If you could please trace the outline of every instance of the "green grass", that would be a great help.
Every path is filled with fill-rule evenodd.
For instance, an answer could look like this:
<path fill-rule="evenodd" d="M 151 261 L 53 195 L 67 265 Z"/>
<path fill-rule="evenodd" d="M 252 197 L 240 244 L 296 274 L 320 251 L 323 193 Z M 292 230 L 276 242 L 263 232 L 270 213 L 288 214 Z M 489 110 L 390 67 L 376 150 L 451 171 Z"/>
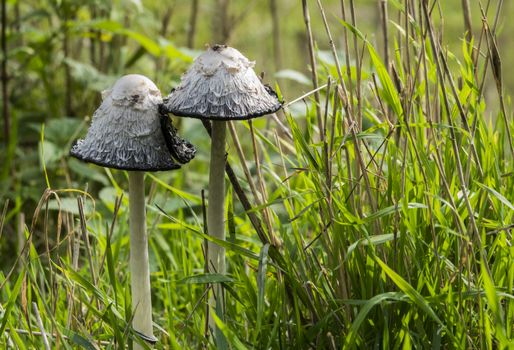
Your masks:
<path fill-rule="evenodd" d="M 442 12 L 421 7 L 408 9 L 412 19 L 406 24 L 403 3 L 389 2 L 389 63 L 385 58 L 381 31 L 374 40 L 351 19 L 349 2 L 345 18 L 328 18 L 330 34 L 343 33 L 334 40 L 340 63 L 329 45 L 327 52 L 314 50 L 318 86 L 328 83 L 320 91 L 288 106 L 278 114 L 281 126 L 272 117 L 234 124 L 237 140 L 229 138 L 229 160 L 238 182 L 253 208 L 245 210 L 238 192 L 230 184 L 227 197 L 227 242 L 217 242 L 227 249 L 227 276 L 205 272 L 203 247 L 211 237 L 204 234 L 202 191 L 207 185 L 208 135 L 197 121 L 181 120 L 181 133 L 199 147 L 196 159 L 180 171 L 146 175 L 154 324 L 159 349 L 216 348 L 214 337 L 206 337 L 206 303 L 209 284 L 224 283 L 226 296 L 225 320 L 215 319 L 226 341 L 216 347 L 235 349 L 337 349 L 372 348 L 495 349 L 514 348 L 514 251 L 512 241 L 514 206 L 514 155 L 509 146 L 508 131 L 514 129 L 509 97 L 502 92 L 508 77 L 508 63 L 497 59 L 493 43 L 495 6 L 488 8 L 489 33 L 479 26 L 471 47 L 460 34 L 460 51 L 449 52 L 447 42 L 439 42 Z M 0 348 L 43 349 L 45 333 L 51 348 L 127 348 L 136 337 L 130 328 L 130 306 L 127 173 L 85 165 L 66 156 L 71 142 L 85 130 L 86 123 L 76 118 L 48 118 L 44 128 L 29 124 L 40 150 L 31 154 L 14 136 L 10 147 L 15 165 L 2 172 L 4 212 L 0 217 Z M 180 62 L 166 67 L 177 77 L 190 60 L 187 50 L 160 52 L 133 32 L 120 34 L 146 49 L 137 64 L 144 67 L 156 54 L 171 65 L 172 57 Z M 315 40 L 320 45 L 329 39 L 316 0 L 309 5 Z M 86 90 L 79 110 L 92 113 L 96 94 Z M 18 100 L 12 112 L 29 114 Z M 63 98 L 51 100 L 59 110 Z M 288 83 L 279 90 L 288 97 Z M 302 52 L 307 63 L 311 52 Z M 38 184 L 50 187 L 42 193 Z"/>

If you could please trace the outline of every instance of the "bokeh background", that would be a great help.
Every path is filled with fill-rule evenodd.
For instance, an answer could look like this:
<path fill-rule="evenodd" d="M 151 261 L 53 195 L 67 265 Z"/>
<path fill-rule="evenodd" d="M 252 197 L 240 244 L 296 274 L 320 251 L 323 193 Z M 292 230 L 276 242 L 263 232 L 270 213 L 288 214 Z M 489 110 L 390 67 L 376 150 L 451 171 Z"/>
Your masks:
<path fill-rule="evenodd" d="M 120 0 L 116 1 L 84 0 L 35 1 L 5 0 L 6 17 L 2 24 L 5 30 L 6 81 L 7 105 L 9 124 L 2 118 L 0 140 L 0 207 L 8 200 L 16 205 L 12 215 L 19 212 L 32 213 L 48 183 L 44 175 L 45 170 L 53 188 L 76 188 L 88 180 L 91 191 L 99 190 L 108 182 L 101 174 L 67 156 L 71 141 L 84 134 L 92 114 L 101 100 L 101 92 L 126 73 L 139 73 L 149 76 L 165 94 L 176 85 L 194 57 L 209 44 L 224 43 L 237 48 L 256 63 L 256 72 L 263 72 L 265 82 L 279 87 L 285 100 L 289 101 L 312 89 L 309 67 L 309 58 L 302 4 L 300 0 L 188 0 L 154 1 Z M 343 26 L 340 22 L 342 4 L 351 5 L 355 10 L 356 27 L 379 49 L 383 48 L 380 11 L 381 0 L 324 0 L 323 4 L 339 55 L 344 58 Z M 439 27 L 440 39 L 458 61 L 462 50 L 465 28 L 461 0 L 438 1 L 434 19 Z M 514 23 L 508 14 L 514 13 L 514 4 L 507 0 L 503 5 L 497 28 L 497 39 L 503 64 L 507 101 L 514 90 L 514 80 L 508 69 L 514 62 L 514 47 L 509 44 L 514 33 Z M 328 42 L 316 1 L 308 1 L 319 65 L 334 65 Z M 493 21 L 498 0 L 488 2 L 471 1 L 474 34 L 477 39 L 481 34 L 481 6 L 488 14 L 488 21 Z M 399 13 L 403 3 L 390 0 L 387 4 L 390 14 L 388 36 L 391 43 L 399 39 L 403 19 Z M 177 124 L 185 137 L 195 141 L 200 148 L 207 147 L 205 135 L 195 122 L 178 120 Z M 485 91 L 488 115 L 495 119 L 498 107 L 494 82 L 489 81 Z M 199 169 L 188 178 L 195 191 L 200 191 L 205 182 L 199 175 L 206 172 L 205 162 L 198 162 Z M 207 161 L 207 152 L 200 152 L 196 158 Z M 12 243 L 0 245 L 5 252 L 12 248 Z M 355 53 L 352 49 L 349 62 L 354 62 Z M 14 230 L 13 225 L 7 225 L 7 230 Z M 402 44 L 400 40 L 396 46 L 401 50 Z"/>

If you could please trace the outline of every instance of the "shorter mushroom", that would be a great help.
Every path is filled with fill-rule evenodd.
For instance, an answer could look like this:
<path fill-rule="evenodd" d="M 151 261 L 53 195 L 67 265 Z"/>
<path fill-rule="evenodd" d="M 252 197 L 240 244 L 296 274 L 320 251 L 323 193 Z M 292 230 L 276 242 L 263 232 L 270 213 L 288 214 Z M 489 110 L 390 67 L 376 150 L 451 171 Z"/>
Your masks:
<path fill-rule="evenodd" d="M 146 229 L 146 221 L 144 183 L 144 172 L 180 169 L 180 163 L 186 163 L 194 157 L 196 150 L 190 143 L 180 138 L 168 117 L 158 112 L 158 107 L 162 100 L 160 92 L 152 81 L 141 75 L 131 74 L 120 78 L 111 89 L 102 93 L 103 101 L 100 107 L 94 113 L 92 123 L 85 138 L 75 143 L 69 154 L 79 159 L 105 167 L 128 170 L 129 188 L 130 262 L 133 320 L 132 327 L 146 342 L 153 343 L 157 341 L 153 334 L 149 262 L 148 257 L 148 239 Z"/>
<path fill-rule="evenodd" d="M 263 85 L 253 69 L 255 62 L 250 61 L 236 49 L 222 45 L 215 45 L 199 56 L 188 71 L 183 76 L 180 84 L 164 100 L 162 110 L 180 116 L 196 118 L 206 120 L 212 120 L 212 136 L 208 196 L 208 204 L 207 227 L 208 234 L 220 240 L 225 240 L 224 205 L 225 194 L 224 183 L 224 175 L 226 159 L 225 143 L 226 121 L 248 119 L 276 112 L 282 104 L 277 95 L 269 86 Z M 226 273 L 224 248 L 209 241 L 207 258 L 209 269 L 222 274 Z M 221 288 L 215 288 L 216 294 L 221 296 Z M 214 323 L 211 317 L 210 326 L 214 329 Z"/>

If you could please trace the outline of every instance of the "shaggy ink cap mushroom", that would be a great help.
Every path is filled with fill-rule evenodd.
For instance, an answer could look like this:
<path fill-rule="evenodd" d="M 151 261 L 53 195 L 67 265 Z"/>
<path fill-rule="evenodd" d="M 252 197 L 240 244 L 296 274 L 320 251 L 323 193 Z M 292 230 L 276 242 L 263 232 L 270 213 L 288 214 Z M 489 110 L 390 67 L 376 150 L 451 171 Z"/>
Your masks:
<path fill-rule="evenodd" d="M 92 123 L 85 138 L 77 142 L 70 151 L 71 155 L 85 161 L 106 167 L 129 170 L 128 175 L 129 189 L 130 271 L 132 306 L 132 328 L 141 339 L 152 345 L 158 340 L 153 335 L 150 269 L 148 250 L 148 237 L 146 226 L 144 171 L 172 170 L 180 168 L 179 163 L 186 163 L 194 157 L 196 150 L 190 143 L 179 137 L 169 118 L 158 110 L 162 101 L 161 94 L 153 82 L 141 75 L 126 75 L 118 80 L 111 89 L 103 93 L 103 103 L 94 113 Z M 146 348 L 139 344 L 134 344 L 134 350 Z"/>
<path fill-rule="evenodd" d="M 178 116 L 191 117 L 206 120 L 211 120 L 211 140 L 207 216 L 207 230 L 210 235 L 221 241 L 225 241 L 225 189 L 224 178 L 226 159 L 226 122 L 233 120 L 248 119 L 276 112 L 282 105 L 277 95 L 270 87 L 263 85 L 253 69 L 255 63 L 250 61 L 236 49 L 222 45 L 215 45 L 199 56 L 188 71 L 184 74 L 178 87 L 171 91 L 161 107 L 162 112 L 168 112 Z M 206 263 L 210 271 L 222 274 L 226 274 L 226 255 L 224 247 L 209 240 L 207 250 Z M 208 325 L 217 338 L 220 331 L 216 326 L 213 315 L 217 314 L 220 319 L 224 319 L 223 296 L 222 286 L 218 285 L 212 289 L 209 299 L 209 304 L 213 311 L 209 316 Z"/>
<path fill-rule="evenodd" d="M 171 170 L 180 168 L 180 164 L 173 160 L 172 155 L 180 163 L 186 163 L 194 157 L 195 149 L 189 142 L 185 141 L 178 136 L 168 117 L 158 112 L 158 106 L 162 102 L 161 93 L 152 81 L 144 76 L 135 74 L 130 74 L 119 79 L 111 89 L 102 93 L 103 101 L 101 105 L 94 113 L 92 123 L 85 138 L 76 142 L 69 153 L 79 159 L 106 167 L 126 170 L 147 171 Z"/>
<path fill-rule="evenodd" d="M 175 115 L 202 119 L 217 120 L 235 120 L 248 119 L 276 112 L 282 105 L 277 95 L 270 87 L 263 84 L 253 69 L 255 62 L 249 60 L 236 49 L 222 45 L 215 45 L 199 56 L 188 71 L 184 75 L 178 87 L 171 91 L 170 95 L 164 99 L 163 110 Z"/>

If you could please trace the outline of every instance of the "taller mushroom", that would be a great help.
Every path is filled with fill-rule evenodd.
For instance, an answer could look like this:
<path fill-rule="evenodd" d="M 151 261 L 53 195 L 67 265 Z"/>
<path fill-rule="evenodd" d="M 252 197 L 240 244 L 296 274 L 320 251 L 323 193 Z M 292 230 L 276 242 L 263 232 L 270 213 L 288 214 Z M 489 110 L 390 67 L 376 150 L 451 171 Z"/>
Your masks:
<path fill-rule="evenodd" d="M 212 121 L 211 134 L 212 139 L 209 180 L 208 199 L 207 228 L 210 235 L 221 240 L 225 240 L 224 205 L 225 192 L 224 183 L 224 171 L 226 159 L 225 142 L 226 144 L 226 121 L 248 119 L 276 112 L 281 106 L 278 96 L 269 86 L 263 85 L 253 69 L 255 62 L 249 60 L 236 49 L 222 45 L 216 45 L 209 48 L 195 60 L 192 66 L 183 76 L 180 84 L 164 99 L 163 110 L 178 116 L 189 117 Z M 224 248 L 209 241 L 207 258 L 209 269 L 222 274 L 226 272 Z"/>
<path fill-rule="evenodd" d="M 144 171 L 158 171 L 180 169 L 180 163 L 186 163 L 194 157 L 195 151 L 193 146 L 179 137 L 167 116 L 159 113 L 158 107 L 162 100 L 160 92 L 152 81 L 141 75 L 131 74 L 120 78 L 111 89 L 104 92 L 102 105 L 94 112 L 92 123 L 85 138 L 73 145 L 70 154 L 79 159 L 105 167 L 128 170 L 129 190 L 130 262 L 133 320 L 132 327 L 146 341 L 152 343 L 157 340 L 153 335 L 150 278 L 148 254 L 148 239 L 146 229 L 146 220 L 144 182 Z M 138 344 L 135 349 L 143 349 Z"/>

